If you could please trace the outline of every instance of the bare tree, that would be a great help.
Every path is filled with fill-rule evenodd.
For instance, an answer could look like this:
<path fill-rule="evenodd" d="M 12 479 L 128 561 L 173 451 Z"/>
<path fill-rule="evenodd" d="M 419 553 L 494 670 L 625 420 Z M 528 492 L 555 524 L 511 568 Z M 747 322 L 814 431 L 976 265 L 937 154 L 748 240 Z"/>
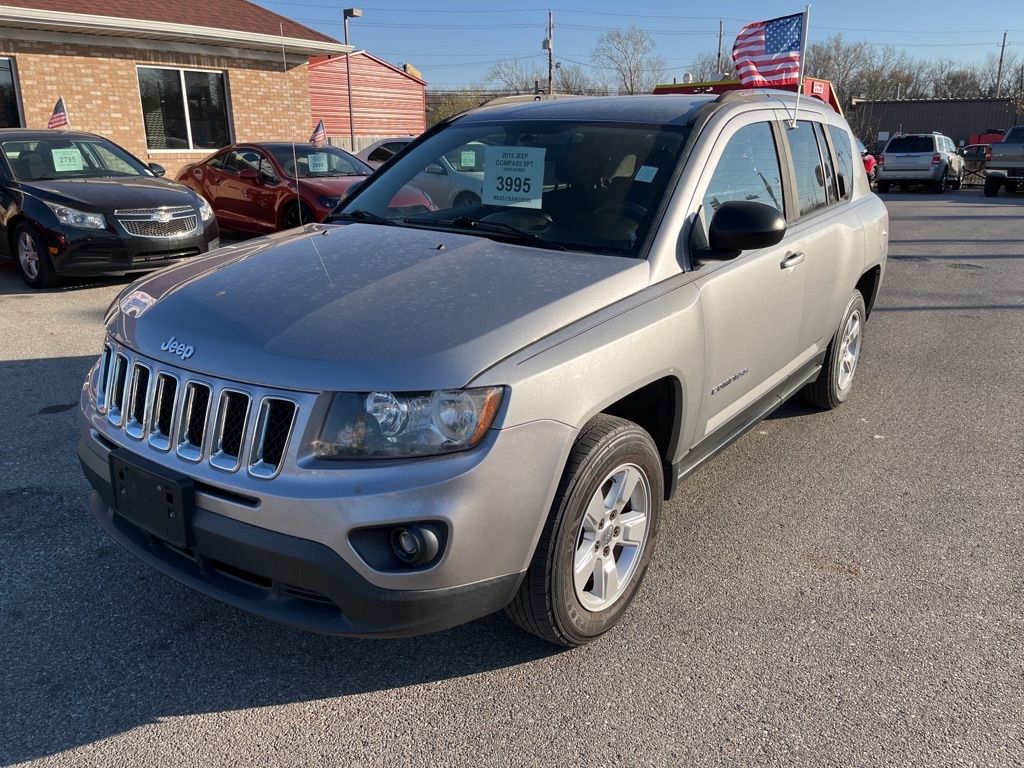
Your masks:
<path fill-rule="evenodd" d="M 696 82 L 708 82 L 723 79 L 737 79 L 737 75 L 734 64 L 730 55 L 723 56 L 722 69 L 718 67 L 717 52 L 705 52 L 696 56 L 688 72 Z"/>
<path fill-rule="evenodd" d="M 497 63 L 488 71 L 487 81 L 499 83 L 508 91 L 516 94 L 533 93 L 538 85 L 543 83 L 546 88 L 547 75 L 540 67 L 533 64 L 527 64 L 519 59 L 509 59 Z"/>
<path fill-rule="evenodd" d="M 467 87 L 461 89 L 444 92 L 443 96 L 431 108 L 428 115 L 429 122 L 431 126 L 451 116 L 477 107 L 493 95 L 477 87 Z"/>
<path fill-rule="evenodd" d="M 558 93 L 584 95 L 600 95 L 608 92 L 608 85 L 598 79 L 579 64 L 567 64 L 561 63 L 555 71 L 554 84 L 555 89 Z"/>
<path fill-rule="evenodd" d="M 599 39 L 592 53 L 592 61 L 596 67 L 610 71 L 614 86 L 623 94 L 651 93 L 655 85 L 663 80 L 665 69 L 665 61 L 655 53 L 655 44 L 653 38 L 645 31 L 634 26 L 626 30 L 615 30 L 604 33 Z"/>

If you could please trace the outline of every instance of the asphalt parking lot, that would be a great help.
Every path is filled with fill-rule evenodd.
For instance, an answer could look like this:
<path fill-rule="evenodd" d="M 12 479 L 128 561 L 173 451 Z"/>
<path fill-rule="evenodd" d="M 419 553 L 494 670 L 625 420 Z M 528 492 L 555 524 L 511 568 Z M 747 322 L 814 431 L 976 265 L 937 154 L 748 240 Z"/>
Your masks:
<path fill-rule="evenodd" d="M 656 558 L 638 600 L 620 627 L 590 646 L 567 652 L 521 634 L 499 615 L 434 636 L 398 641 L 351 640 L 305 634 L 256 619 L 185 589 L 133 559 L 100 533 L 85 509 L 87 487 L 75 460 L 77 391 L 101 344 L 103 311 L 125 281 L 99 280 L 38 294 L 24 288 L 11 263 L 0 263 L 0 562 L 0 764 L 65 765 L 599 765 L 1024 766 L 1024 298 L 1024 197 L 990 199 L 973 190 L 943 195 L 896 193 L 884 196 L 892 214 L 890 259 L 850 403 L 828 414 L 789 405 L 685 481 L 663 520 Z"/>

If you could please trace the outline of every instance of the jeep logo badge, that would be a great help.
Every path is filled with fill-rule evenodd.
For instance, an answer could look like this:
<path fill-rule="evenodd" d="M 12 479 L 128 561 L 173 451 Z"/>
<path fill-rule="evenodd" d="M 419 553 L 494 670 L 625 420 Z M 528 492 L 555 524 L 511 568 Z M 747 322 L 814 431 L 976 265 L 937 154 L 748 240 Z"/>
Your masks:
<path fill-rule="evenodd" d="M 186 360 L 193 356 L 195 351 L 194 347 L 178 341 L 173 336 L 160 346 L 161 350 L 166 351 L 179 356 L 182 360 Z"/>

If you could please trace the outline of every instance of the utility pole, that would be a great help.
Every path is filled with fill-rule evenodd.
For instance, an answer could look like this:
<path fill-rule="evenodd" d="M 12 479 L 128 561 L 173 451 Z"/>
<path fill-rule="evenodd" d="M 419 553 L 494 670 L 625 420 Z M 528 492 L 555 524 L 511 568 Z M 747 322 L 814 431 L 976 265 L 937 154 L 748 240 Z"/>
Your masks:
<path fill-rule="evenodd" d="M 554 68 L 553 47 L 553 14 L 549 9 L 548 16 L 547 37 L 544 44 L 548 54 L 548 69 L 547 94 L 550 95 L 553 93 L 553 72 Z"/>
<path fill-rule="evenodd" d="M 723 51 L 724 29 L 724 20 L 720 19 L 718 42 L 718 49 L 716 65 L 716 72 L 724 74 L 723 63 Z"/>
<path fill-rule="evenodd" d="M 350 138 L 349 151 L 354 153 L 356 149 L 354 145 L 354 116 L 351 77 L 351 50 L 346 50 L 346 84 L 348 100 L 348 112 L 350 132 Z M 348 22 L 350 18 L 358 18 L 362 16 L 362 10 L 358 8 L 347 8 L 343 10 L 344 42 L 347 48 L 349 44 Z M 295 172 L 298 173 L 297 167 Z"/>
<path fill-rule="evenodd" d="M 1004 62 L 1005 50 L 1007 43 L 1007 32 L 1004 30 L 1002 41 L 995 88 L 995 97 L 998 98 L 1001 96 L 1001 84 Z"/>

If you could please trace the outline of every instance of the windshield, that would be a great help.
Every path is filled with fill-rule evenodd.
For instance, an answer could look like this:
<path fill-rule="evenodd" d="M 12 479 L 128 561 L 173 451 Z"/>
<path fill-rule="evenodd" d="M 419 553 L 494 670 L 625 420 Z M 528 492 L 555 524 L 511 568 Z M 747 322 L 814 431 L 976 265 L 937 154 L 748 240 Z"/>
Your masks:
<path fill-rule="evenodd" d="M 19 140 L 5 141 L 0 145 L 15 178 L 21 181 L 36 181 L 62 179 L 143 176 L 152 176 L 151 171 L 121 148 L 105 140 L 97 138 L 75 138 L 55 137 L 39 140 Z"/>
<path fill-rule="evenodd" d="M 278 145 L 269 148 L 277 162 L 288 176 L 295 178 L 296 162 L 298 167 L 298 178 L 312 178 L 369 175 L 373 169 L 365 165 L 359 160 L 341 150 L 330 147 L 320 147 L 296 145 Z"/>
<path fill-rule="evenodd" d="M 342 216 L 389 218 L 398 225 L 465 231 L 487 237 L 504 238 L 538 246 L 637 256 L 681 155 L 689 129 L 663 126 L 549 120 L 454 124 L 430 137 L 383 170 L 341 208 Z M 404 185 L 414 185 L 430 198 L 436 210 L 398 220 L 387 204 Z"/>

